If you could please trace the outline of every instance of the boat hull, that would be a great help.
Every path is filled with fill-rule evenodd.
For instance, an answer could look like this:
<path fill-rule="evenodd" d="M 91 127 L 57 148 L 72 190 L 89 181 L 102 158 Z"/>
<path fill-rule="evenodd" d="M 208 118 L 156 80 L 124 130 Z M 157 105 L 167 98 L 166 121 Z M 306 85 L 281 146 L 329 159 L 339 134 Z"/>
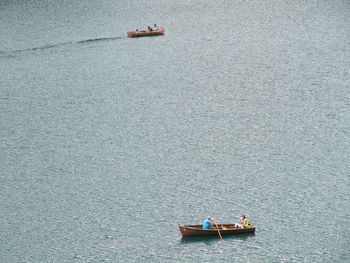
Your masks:
<path fill-rule="evenodd" d="M 217 229 L 210 229 L 206 230 L 202 228 L 202 225 L 179 225 L 179 228 L 181 233 L 183 237 L 206 236 L 218 236 L 219 234 Z M 239 228 L 235 227 L 235 224 L 218 224 L 219 230 L 221 235 L 232 235 L 236 234 L 253 233 L 255 232 L 255 227 L 253 226 L 246 228 Z"/>
<path fill-rule="evenodd" d="M 127 32 L 128 37 L 138 37 L 149 36 L 160 35 L 164 35 L 165 30 L 159 30 L 157 31 L 133 31 Z"/>

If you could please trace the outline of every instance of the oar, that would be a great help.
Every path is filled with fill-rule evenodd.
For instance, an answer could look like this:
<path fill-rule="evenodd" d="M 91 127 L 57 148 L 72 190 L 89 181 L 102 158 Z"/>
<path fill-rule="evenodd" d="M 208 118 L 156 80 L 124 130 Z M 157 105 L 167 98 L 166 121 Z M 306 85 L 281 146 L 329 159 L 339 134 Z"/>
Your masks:
<path fill-rule="evenodd" d="M 220 234 L 219 228 L 215 220 L 215 224 L 219 235 L 220 239 L 222 239 L 221 232 Z"/>

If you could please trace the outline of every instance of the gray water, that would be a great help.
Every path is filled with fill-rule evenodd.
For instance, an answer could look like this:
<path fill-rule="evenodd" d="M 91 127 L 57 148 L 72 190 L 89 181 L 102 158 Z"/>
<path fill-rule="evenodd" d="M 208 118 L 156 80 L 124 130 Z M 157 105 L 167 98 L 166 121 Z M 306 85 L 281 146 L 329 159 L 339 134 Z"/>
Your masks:
<path fill-rule="evenodd" d="M 0 5 L 0 242 L 0 262 L 349 262 L 350 228 L 349 176 L 350 160 L 350 98 L 349 94 L 350 36 L 350 5 L 348 1 L 207 0 L 151 1 L 37 1 L 1 0 Z M 243 213 L 257 227 L 256 234 L 225 237 L 221 242 L 218 237 L 182 239 L 177 224 L 200 224 L 208 214 L 221 223 L 236 222 Z M 126 31 L 145 28 L 154 22 L 167 28 L 164 36 L 131 39 L 126 37 Z"/>

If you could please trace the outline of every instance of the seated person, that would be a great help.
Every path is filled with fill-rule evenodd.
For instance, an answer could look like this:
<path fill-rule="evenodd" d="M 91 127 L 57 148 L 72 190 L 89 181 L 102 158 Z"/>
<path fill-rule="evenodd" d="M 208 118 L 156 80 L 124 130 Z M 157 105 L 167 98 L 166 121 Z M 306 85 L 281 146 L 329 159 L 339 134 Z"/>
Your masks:
<path fill-rule="evenodd" d="M 158 31 L 159 29 L 155 23 L 153 29 L 154 31 Z"/>
<path fill-rule="evenodd" d="M 249 222 L 248 222 L 246 217 L 244 216 L 246 215 L 242 215 L 242 217 L 240 219 L 240 224 L 235 224 L 235 227 L 242 228 L 250 227 L 251 226 Z"/>
<path fill-rule="evenodd" d="M 246 217 L 245 216 L 244 214 L 242 217 L 243 218 L 242 223 L 244 228 L 249 227 L 252 225 L 248 222 Z"/>
<path fill-rule="evenodd" d="M 149 25 L 148 27 L 148 31 L 153 31 L 153 30 Z"/>
<path fill-rule="evenodd" d="M 209 215 L 207 218 L 207 219 L 204 220 L 203 225 L 203 229 L 211 229 L 213 228 L 212 223 L 213 225 L 214 221 Z"/>

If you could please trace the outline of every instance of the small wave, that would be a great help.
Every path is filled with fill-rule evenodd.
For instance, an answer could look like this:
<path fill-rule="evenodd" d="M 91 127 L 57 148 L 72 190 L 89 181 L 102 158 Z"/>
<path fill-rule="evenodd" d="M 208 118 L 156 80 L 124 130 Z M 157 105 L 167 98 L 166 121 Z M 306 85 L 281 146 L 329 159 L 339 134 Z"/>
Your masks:
<path fill-rule="evenodd" d="M 95 42 L 104 41 L 109 41 L 114 40 L 121 39 L 121 37 L 107 37 L 103 38 L 99 38 L 76 41 L 64 42 L 63 43 L 51 44 L 30 48 L 21 49 L 9 51 L 0 51 L 0 55 L 5 56 L 13 56 L 16 54 L 26 52 L 36 51 L 41 50 L 45 50 L 53 48 L 60 47 L 66 45 L 83 44 Z"/>

